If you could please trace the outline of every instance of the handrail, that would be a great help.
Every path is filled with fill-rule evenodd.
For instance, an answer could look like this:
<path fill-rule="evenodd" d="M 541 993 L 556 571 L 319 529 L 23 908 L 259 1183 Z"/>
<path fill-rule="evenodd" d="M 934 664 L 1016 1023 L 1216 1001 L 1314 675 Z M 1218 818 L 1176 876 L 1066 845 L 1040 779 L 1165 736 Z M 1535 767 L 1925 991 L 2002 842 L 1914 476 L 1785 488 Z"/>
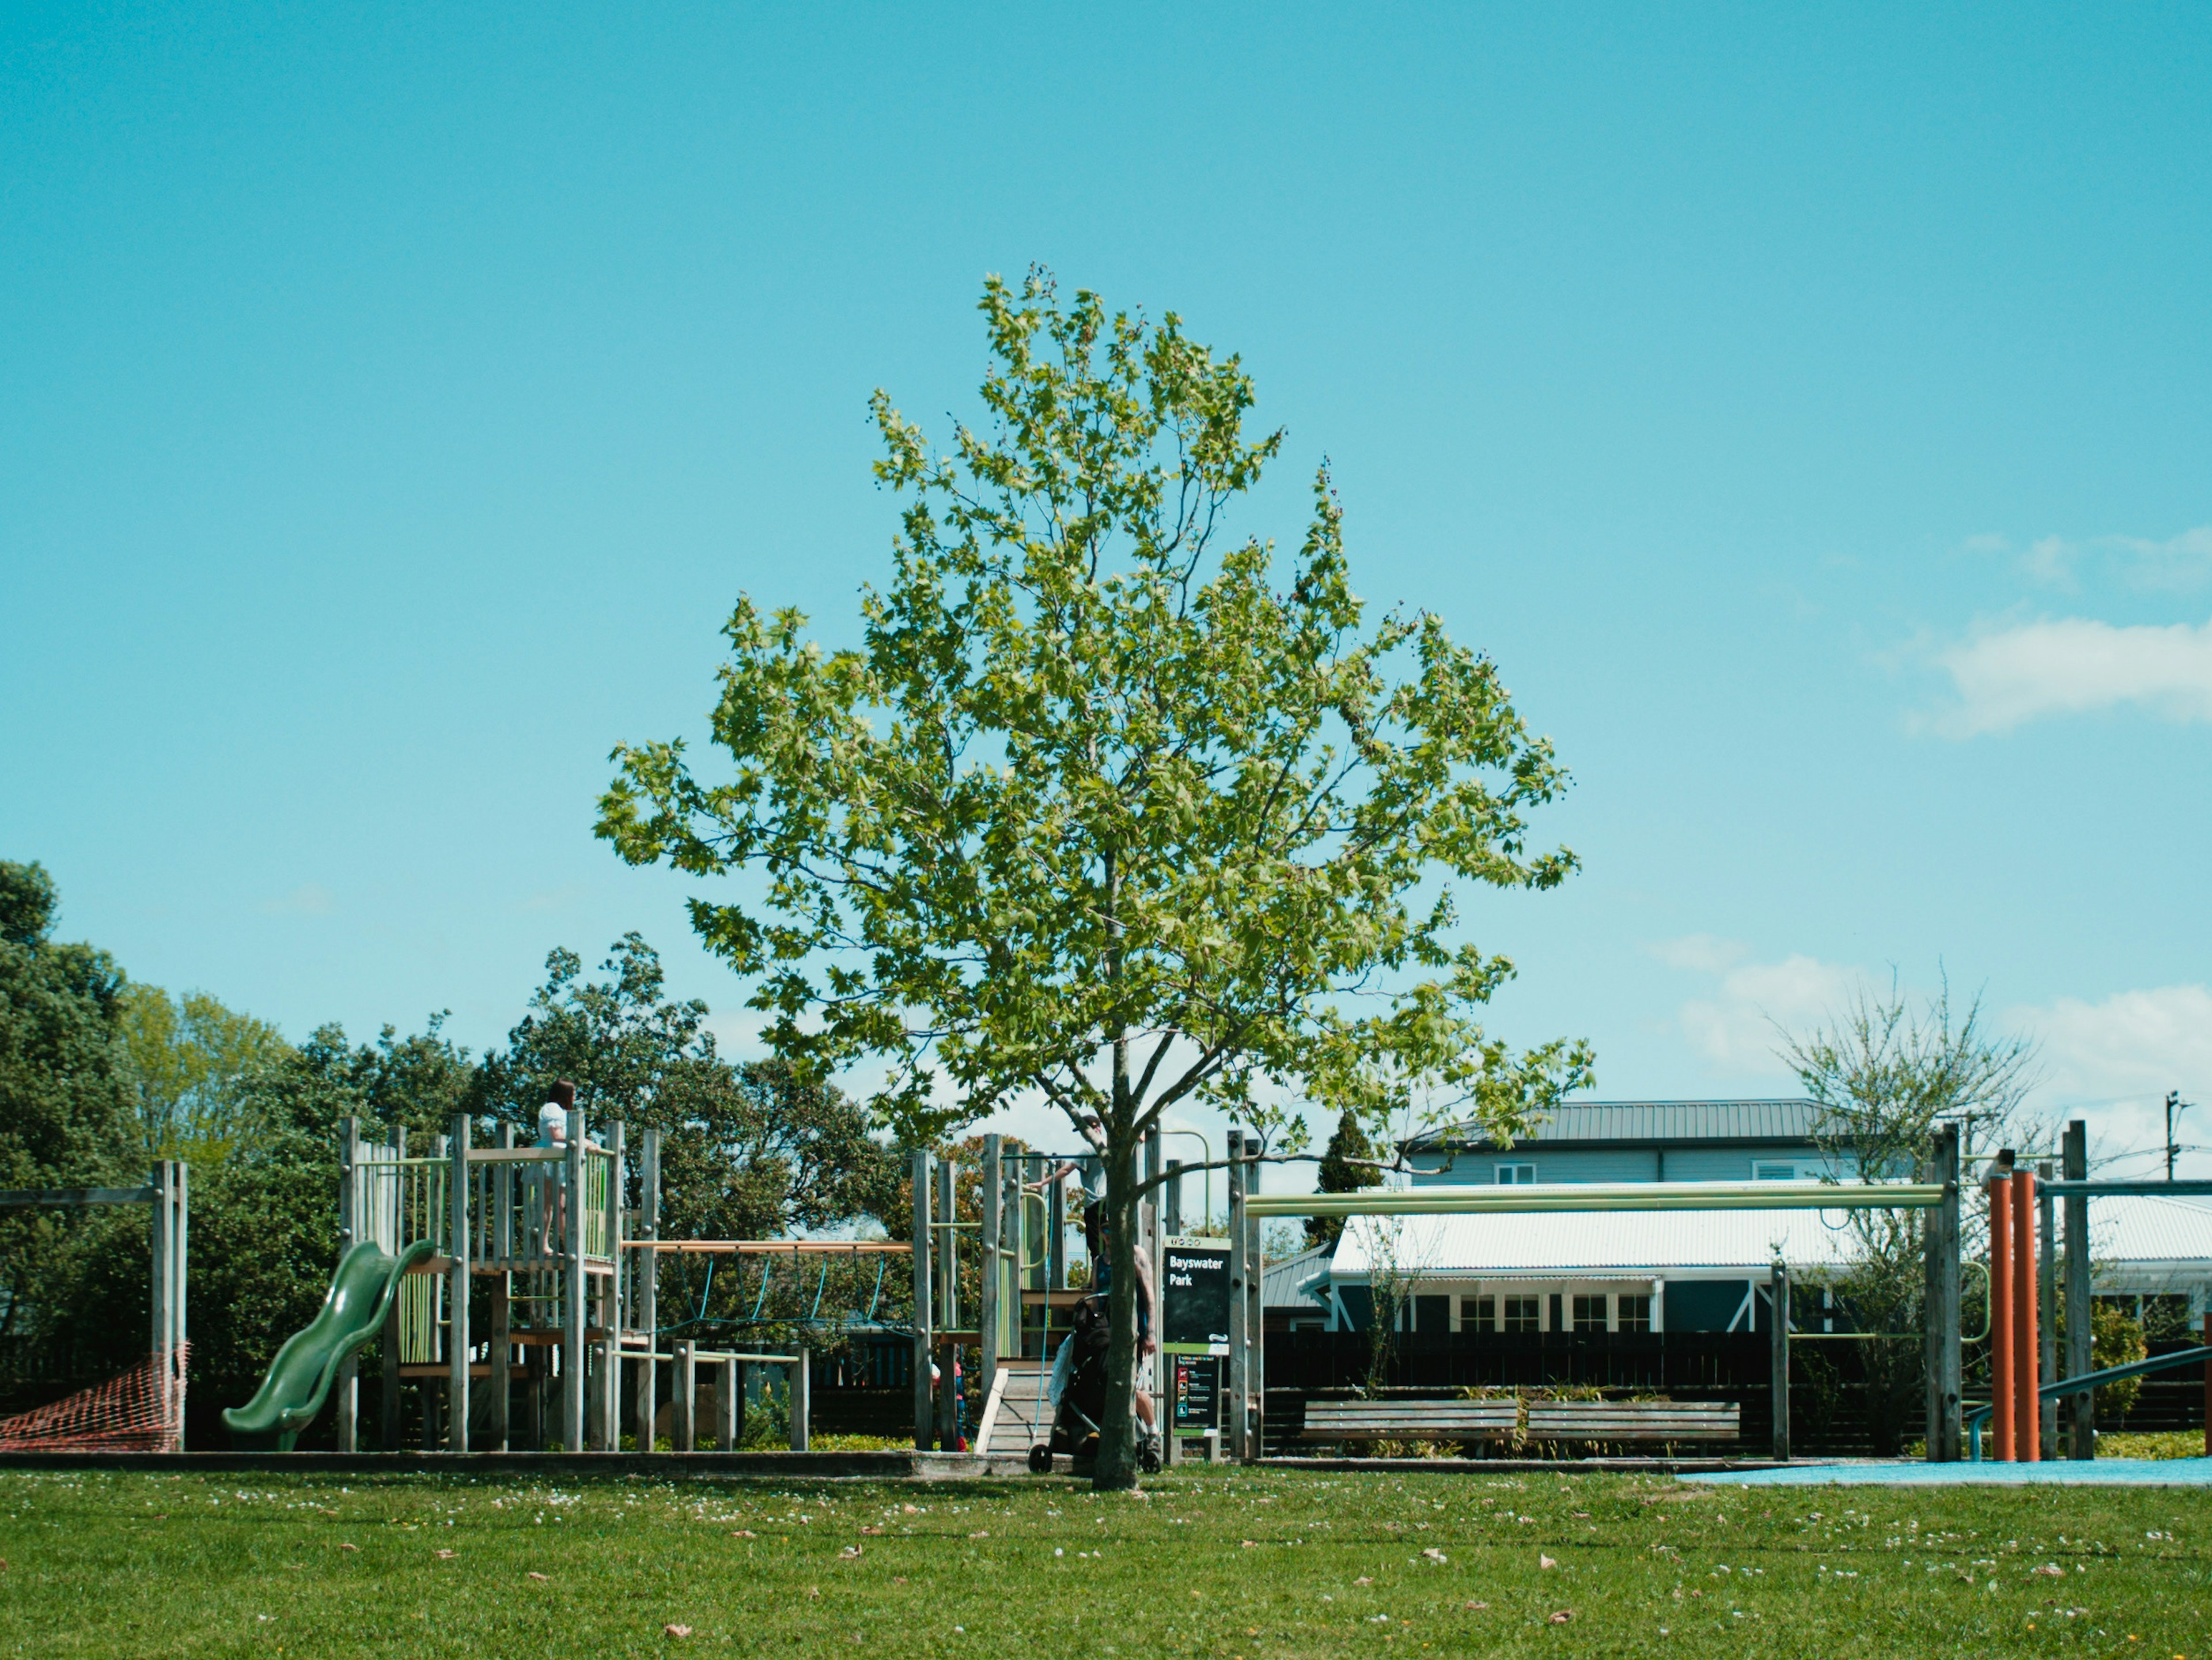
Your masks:
<path fill-rule="evenodd" d="M 1626 1212 L 1741 1209 L 1926 1209 L 1942 1204 L 1953 1189 L 1942 1183 L 1843 1183 L 1753 1181 L 1461 1185 L 1431 1184 L 1344 1194 L 1251 1195 L 1243 1200 L 1244 1214 L 1254 1218 L 1558 1212 Z"/>
<path fill-rule="evenodd" d="M 2039 1385 L 2039 1398 L 2082 1393 L 2105 1383 L 2212 1359 L 2212 1347 L 2201 1347 Z M 1972 1462 L 1981 1462 L 1981 1425 L 1993 1414 L 1995 1402 L 1984 1403 L 1967 1413 L 1966 1424 L 1971 1434 Z"/>

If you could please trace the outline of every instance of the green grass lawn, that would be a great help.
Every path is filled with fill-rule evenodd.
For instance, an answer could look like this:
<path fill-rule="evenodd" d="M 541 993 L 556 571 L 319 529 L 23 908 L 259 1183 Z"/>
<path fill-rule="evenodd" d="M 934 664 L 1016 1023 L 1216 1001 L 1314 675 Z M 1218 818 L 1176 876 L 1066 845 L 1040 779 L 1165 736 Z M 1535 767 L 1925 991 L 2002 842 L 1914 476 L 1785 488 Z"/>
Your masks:
<path fill-rule="evenodd" d="M 2212 1660 L 2212 1494 L 2179 1490 L 1725 1489 L 1640 1477 L 1432 1474 L 1235 1473 L 1163 1477 L 1145 1498 L 1101 1498 L 1062 1478 L 933 1487 L 805 1482 L 514 1481 L 0 1473 L 0 1653 L 56 1657 L 376 1655 L 562 1657 L 637 1655 L 1399 1657 L 1471 1653 L 1808 1657 L 2074 1652 Z"/>

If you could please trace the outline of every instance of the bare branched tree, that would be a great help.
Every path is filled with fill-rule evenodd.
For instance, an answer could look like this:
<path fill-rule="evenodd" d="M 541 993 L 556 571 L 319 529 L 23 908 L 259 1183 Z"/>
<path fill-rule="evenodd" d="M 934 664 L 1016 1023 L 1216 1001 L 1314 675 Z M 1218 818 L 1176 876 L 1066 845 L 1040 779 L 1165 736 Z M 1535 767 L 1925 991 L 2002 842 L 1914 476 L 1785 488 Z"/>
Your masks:
<path fill-rule="evenodd" d="M 1822 1112 L 1815 1134 L 1834 1181 L 1870 1183 L 1913 1176 L 1940 1122 L 1964 1122 L 1973 1138 L 1985 1146 L 2015 1146 L 2024 1156 L 2043 1138 L 2022 1110 L 2025 1096 L 2036 1080 L 2034 1043 L 2027 1037 L 1993 1031 L 1984 1018 L 1978 994 L 1960 1010 L 1952 1004 L 1947 979 L 1934 995 L 1915 1006 L 1893 979 L 1886 995 L 1862 988 L 1822 1026 L 1801 1037 L 1783 1030 L 1779 1055 Z M 1922 1388 L 1921 1304 L 1924 1283 L 1919 1216 L 1910 1210 L 1866 1209 L 1847 1212 L 1855 1246 L 1849 1266 L 1821 1276 L 1820 1282 L 1853 1329 L 1871 1335 L 1863 1346 L 1869 1424 L 1877 1453 L 1895 1452 Z"/>

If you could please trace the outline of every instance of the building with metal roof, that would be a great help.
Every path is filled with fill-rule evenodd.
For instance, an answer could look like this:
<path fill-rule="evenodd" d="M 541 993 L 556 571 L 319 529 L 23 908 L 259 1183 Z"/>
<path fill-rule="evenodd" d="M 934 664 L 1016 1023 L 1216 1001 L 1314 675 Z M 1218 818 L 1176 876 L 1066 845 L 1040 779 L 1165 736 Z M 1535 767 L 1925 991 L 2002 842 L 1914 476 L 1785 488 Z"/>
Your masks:
<path fill-rule="evenodd" d="M 1819 1144 L 1825 1110 L 1808 1099 L 1573 1102 L 1557 1107 L 1530 1134 L 1514 1142 L 1499 1141 L 1477 1125 L 1456 1125 L 1416 1138 L 1406 1150 L 1415 1183 L 1467 1183 L 1811 1178 L 1855 1174 L 1838 1168 Z"/>
<path fill-rule="evenodd" d="M 1771 1264 L 1782 1261 L 1801 1281 L 1849 1266 L 1855 1240 L 1843 1210 L 1500 1213 L 1351 1219 L 1332 1259 L 1304 1272 L 1294 1292 L 1326 1313 L 1330 1329 L 1365 1327 L 1372 1276 L 1380 1269 L 1409 1284 L 1414 1329 L 1548 1332 L 1582 1330 L 1747 1330 L 1759 1326 Z M 2212 1205 L 2179 1199 L 2121 1197 L 2091 1201 L 2091 1235 L 2098 1295 L 2186 1298 L 2192 1320 L 2201 1320 L 2212 1289 Z"/>

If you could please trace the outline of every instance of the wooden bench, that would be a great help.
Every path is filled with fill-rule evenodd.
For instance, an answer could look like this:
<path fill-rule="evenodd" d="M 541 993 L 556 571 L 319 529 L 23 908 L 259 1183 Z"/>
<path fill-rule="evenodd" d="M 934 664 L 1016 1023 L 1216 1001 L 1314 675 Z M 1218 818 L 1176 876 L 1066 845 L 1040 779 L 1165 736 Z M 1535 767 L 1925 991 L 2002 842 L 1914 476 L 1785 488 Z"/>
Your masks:
<path fill-rule="evenodd" d="M 1740 1435 L 1740 1406 L 1733 1402 L 1532 1401 L 1528 1405 L 1527 1432 L 1530 1441 L 1620 1443 L 1735 1440 Z"/>
<path fill-rule="evenodd" d="M 1519 1426 L 1519 1407 L 1511 1398 L 1481 1400 L 1409 1400 L 1385 1399 L 1308 1401 L 1299 1440 L 1325 1442 L 1372 1440 L 1465 1441 L 1512 1438 Z"/>

